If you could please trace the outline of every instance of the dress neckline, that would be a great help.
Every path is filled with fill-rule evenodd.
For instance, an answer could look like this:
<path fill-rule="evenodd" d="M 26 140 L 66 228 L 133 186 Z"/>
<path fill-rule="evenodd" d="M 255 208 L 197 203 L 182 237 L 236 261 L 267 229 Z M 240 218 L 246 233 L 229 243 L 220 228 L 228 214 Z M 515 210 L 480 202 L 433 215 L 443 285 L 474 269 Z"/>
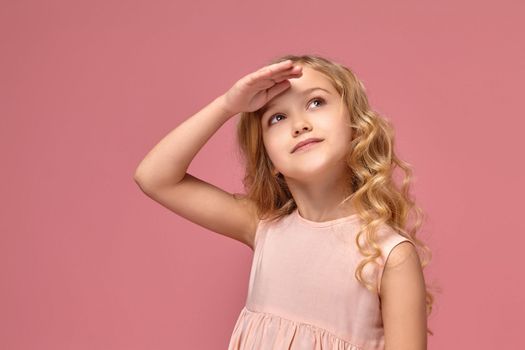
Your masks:
<path fill-rule="evenodd" d="M 297 220 L 299 222 L 304 225 L 312 227 L 323 227 L 332 226 L 340 223 L 347 222 L 351 222 L 355 221 L 359 218 L 357 213 L 355 213 L 351 215 L 339 218 L 321 222 L 309 220 L 301 216 L 298 210 L 298 208 L 296 208 L 293 213 L 292 213 Z"/>

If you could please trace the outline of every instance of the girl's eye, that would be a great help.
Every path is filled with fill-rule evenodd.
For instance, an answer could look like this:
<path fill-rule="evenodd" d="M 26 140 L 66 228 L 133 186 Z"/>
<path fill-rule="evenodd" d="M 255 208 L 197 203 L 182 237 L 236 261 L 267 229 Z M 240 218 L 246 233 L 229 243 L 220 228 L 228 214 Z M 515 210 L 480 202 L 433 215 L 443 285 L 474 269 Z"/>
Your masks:
<path fill-rule="evenodd" d="M 320 101 L 322 105 L 324 103 L 324 99 L 319 97 L 316 97 L 309 101 L 309 105 L 312 102 L 316 101 Z M 276 123 L 271 123 L 274 118 L 274 117 L 283 116 L 283 114 L 275 114 L 269 118 L 269 125 L 274 124 Z"/>
<path fill-rule="evenodd" d="M 321 101 L 322 103 L 320 104 L 324 103 L 324 100 L 321 98 L 313 98 L 315 99 L 311 100 L 311 102 L 316 101 Z"/>

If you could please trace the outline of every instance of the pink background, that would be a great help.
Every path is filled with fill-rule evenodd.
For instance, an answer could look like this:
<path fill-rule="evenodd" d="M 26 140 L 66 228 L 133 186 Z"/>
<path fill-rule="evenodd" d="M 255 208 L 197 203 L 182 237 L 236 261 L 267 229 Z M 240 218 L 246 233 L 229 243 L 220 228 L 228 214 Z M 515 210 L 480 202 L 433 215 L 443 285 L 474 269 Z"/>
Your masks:
<path fill-rule="evenodd" d="M 523 83 L 525 77 L 524 6 L 521 1 L 264 1 L 140 1 L 4 1 L 0 13 L 0 149 L 1 155 L 0 262 L 0 349 L 225 349 L 246 295 L 252 252 L 247 246 L 186 221 L 145 196 L 133 180 L 134 170 L 143 157 L 162 137 L 244 76 L 284 53 L 325 55 L 351 67 L 364 82 L 374 109 L 395 123 L 397 154 L 415 167 L 413 193 L 429 217 L 420 234 L 433 250 L 433 259 L 426 271 L 428 282 L 441 286 L 429 324 L 436 335 L 429 338 L 429 349 L 518 349 L 522 341 L 524 318 L 523 243 L 524 156 Z M 229 191 L 241 191 L 241 169 L 235 157 L 234 127 L 239 117 L 233 117 L 219 130 L 192 162 L 189 172 Z"/>

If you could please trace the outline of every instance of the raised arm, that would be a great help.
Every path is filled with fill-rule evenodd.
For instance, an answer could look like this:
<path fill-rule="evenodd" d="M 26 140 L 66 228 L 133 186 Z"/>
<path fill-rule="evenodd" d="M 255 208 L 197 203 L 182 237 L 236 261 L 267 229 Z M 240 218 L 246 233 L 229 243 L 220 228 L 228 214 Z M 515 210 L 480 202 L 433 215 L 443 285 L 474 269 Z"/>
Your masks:
<path fill-rule="evenodd" d="M 189 165 L 197 153 L 218 129 L 231 117 L 242 111 L 254 111 L 261 107 L 277 94 L 288 88 L 290 84 L 286 79 L 300 75 L 300 70 L 293 68 L 291 62 L 281 62 L 260 69 L 243 77 L 225 94 L 216 98 L 201 110 L 183 122 L 169 133 L 149 152 L 136 169 L 134 179 L 144 193 L 175 213 L 201 226 L 239 241 L 253 248 L 253 241 L 258 222 L 255 204 L 247 199 L 237 199 L 230 193 L 187 173 Z"/>
<path fill-rule="evenodd" d="M 146 156 L 140 163 L 135 172 L 134 178 L 144 191 L 156 190 L 161 187 L 174 185 L 182 181 L 191 162 L 195 156 L 216 131 L 230 118 L 236 113 L 227 109 L 224 100 L 224 96 L 219 96 L 197 113 L 184 121 L 163 138 Z"/>

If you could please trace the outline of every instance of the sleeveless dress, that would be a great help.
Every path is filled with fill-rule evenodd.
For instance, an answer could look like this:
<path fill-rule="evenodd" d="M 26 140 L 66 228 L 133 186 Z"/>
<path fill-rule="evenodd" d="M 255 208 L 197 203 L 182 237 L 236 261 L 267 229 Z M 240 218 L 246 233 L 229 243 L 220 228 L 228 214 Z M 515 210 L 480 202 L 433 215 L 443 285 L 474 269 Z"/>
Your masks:
<path fill-rule="evenodd" d="M 359 252 L 355 242 L 360 221 L 357 214 L 328 221 L 318 222 L 307 220 L 295 209 L 291 214 L 274 222 L 259 220 L 254 243 L 254 250 L 246 303 L 242 309 L 234 327 L 227 350 L 313 350 L 330 349 L 347 350 L 384 349 L 384 335 L 379 296 L 369 291 L 354 278 L 354 270 L 363 257 Z M 385 225 L 378 230 L 377 236 L 382 254 L 379 267 L 372 263 L 365 266 L 364 275 L 366 279 L 381 278 L 385 262 L 392 249 L 399 243 L 410 240 Z"/>

